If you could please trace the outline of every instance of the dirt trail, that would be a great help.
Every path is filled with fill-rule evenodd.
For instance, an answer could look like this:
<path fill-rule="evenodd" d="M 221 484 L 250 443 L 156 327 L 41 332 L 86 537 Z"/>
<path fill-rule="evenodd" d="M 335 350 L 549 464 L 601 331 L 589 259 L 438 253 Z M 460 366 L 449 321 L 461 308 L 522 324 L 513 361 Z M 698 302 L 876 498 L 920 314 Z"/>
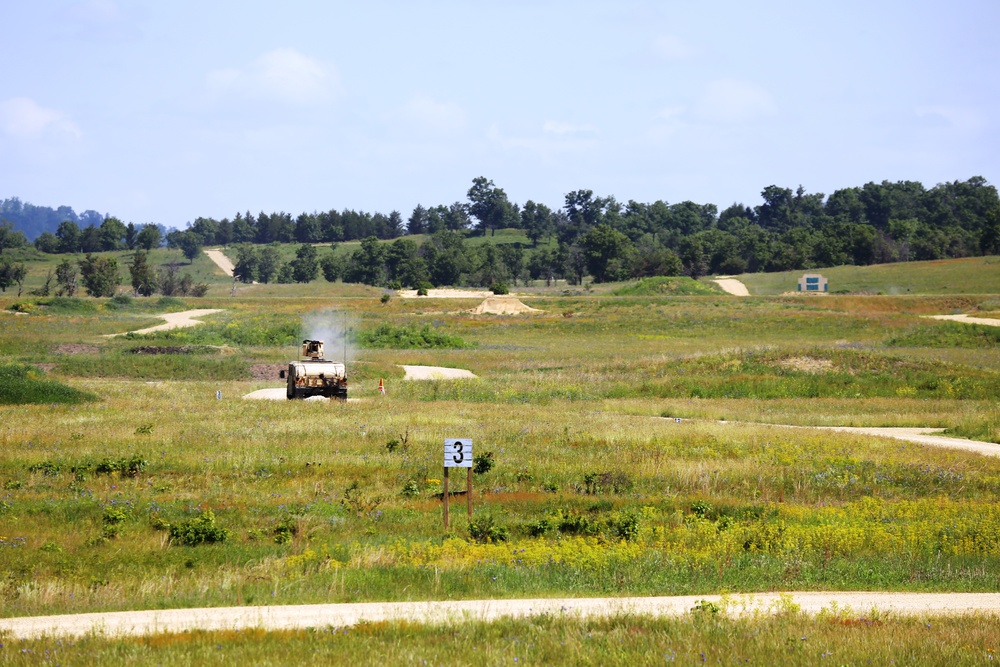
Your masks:
<path fill-rule="evenodd" d="M 179 312 L 154 315 L 167 321 L 163 324 L 119 334 L 110 334 L 103 337 L 113 337 L 125 335 L 129 333 L 143 334 L 170 329 L 191 327 L 204 323 L 194 318 L 201 317 L 223 311 L 223 309 L 196 309 Z"/>
<path fill-rule="evenodd" d="M 959 314 L 957 315 L 944 315 L 922 316 L 931 319 L 953 321 L 971 324 L 975 324 L 991 326 L 1000 326 L 1000 319 L 971 317 L 971 316 L 964 314 Z"/>
<path fill-rule="evenodd" d="M 721 596 L 711 595 L 656 597 L 517 599 L 367 603 L 154 610 L 0 619 L 0 632 L 11 638 L 29 638 L 41 636 L 80 636 L 92 633 L 113 637 L 185 632 L 191 630 L 296 629 L 350 626 L 363 621 L 405 620 L 424 623 L 487 621 L 505 617 L 528 617 L 546 614 L 576 617 L 596 617 L 629 614 L 660 616 L 682 616 L 703 600 L 720 605 L 731 615 L 786 612 L 790 603 L 798 605 L 803 612 L 810 614 L 833 608 L 858 616 L 871 614 L 873 610 L 907 616 L 951 615 L 1000 612 L 1000 593 L 797 592 Z"/>
<path fill-rule="evenodd" d="M 463 369 L 429 366 L 423 366 L 401 365 L 405 372 L 404 380 L 429 380 L 452 379 L 468 379 L 477 377 L 470 370 Z"/>
<path fill-rule="evenodd" d="M 967 451 L 986 456 L 1000 456 L 1000 444 L 938 435 L 946 429 L 929 427 L 858 427 L 836 426 L 806 426 L 752 422 L 735 422 L 724 421 L 716 423 L 764 426 L 825 430 L 866 435 L 885 437 L 936 447 Z M 687 422 L 703 420 L 676 420 Z"/>
<path fill-rule="evenodd" d="M 233 277 L 235 267 L 232 261 L 219 249 L 207 249 L 203 251 L 228 277 Z"/>
<path fill-rule="evenodd" d="M 730 294 L 737 296 L 750 296 L 749 290 L 744 283 L 734 278 L 727 276 L 719 276 L 713 280 L 721 289 Z"/>

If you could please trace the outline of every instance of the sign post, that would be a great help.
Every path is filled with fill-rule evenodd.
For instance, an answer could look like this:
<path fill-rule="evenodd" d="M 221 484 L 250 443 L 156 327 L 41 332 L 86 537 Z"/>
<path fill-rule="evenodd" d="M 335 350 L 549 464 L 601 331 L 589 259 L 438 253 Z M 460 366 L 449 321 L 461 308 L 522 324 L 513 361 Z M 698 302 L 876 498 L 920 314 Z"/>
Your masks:
<path fill-rule="evenodd" d="M 470 519 L 472 515 L 472 479 L 473 447 L 471 438 L 461 438 L 457 439 L 444 439 L 444 446 L 443 504 L 443 520 L 445 529 L 449 527 L 449 468 L 467 468 L 468 472 L 467 479 L 467 489 L 468 511 Z"/>

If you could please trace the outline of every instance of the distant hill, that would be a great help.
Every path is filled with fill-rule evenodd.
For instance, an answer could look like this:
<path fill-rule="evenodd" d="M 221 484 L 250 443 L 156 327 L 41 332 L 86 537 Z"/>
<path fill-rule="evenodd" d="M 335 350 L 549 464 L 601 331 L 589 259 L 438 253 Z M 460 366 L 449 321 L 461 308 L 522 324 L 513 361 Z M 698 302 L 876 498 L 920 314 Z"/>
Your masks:
<path fill-rule="evenodd" d="M 76 223 L 82 228 L 92 224 L 98 227 L 102 224 L 106 216 L 93 210 L 88 210 L 79 215 L 70 206 L 61 206 L 56 209 L 44 206 L 38 206 L 23 202 L 18 197 L 14 197 L 0 201 L 0 221 L 6 221 L 12 223 L 15 229 L 22 231 L 31 242 L 45 231 L 55 233 L 60 223 L 68 220 Z"/>

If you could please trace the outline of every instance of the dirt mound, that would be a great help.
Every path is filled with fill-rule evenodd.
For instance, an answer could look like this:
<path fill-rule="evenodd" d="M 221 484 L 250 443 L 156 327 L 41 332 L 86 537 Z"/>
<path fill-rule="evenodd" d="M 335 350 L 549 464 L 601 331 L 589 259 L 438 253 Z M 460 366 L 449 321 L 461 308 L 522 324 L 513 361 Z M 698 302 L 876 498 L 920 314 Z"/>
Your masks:
<path fill-rule="evenodd" d="M 517 297 L 504 297 L 492 296 L 487 298 L 478 306 L 470 311 L 468 311 L 474 314 L 494 314 L 505 315 L 535 313 L 545 312 L 544 311 L 526 306 Z"/>

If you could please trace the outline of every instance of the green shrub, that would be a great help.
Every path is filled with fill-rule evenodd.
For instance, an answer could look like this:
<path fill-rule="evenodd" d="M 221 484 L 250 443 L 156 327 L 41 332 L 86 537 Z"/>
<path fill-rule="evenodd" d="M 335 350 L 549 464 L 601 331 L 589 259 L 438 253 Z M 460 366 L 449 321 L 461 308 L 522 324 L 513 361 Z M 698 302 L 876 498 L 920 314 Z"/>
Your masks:
<path fill-rule="evenodd" d="M 298 534 L 298 524 L 294 517 L 289 515 L 282 518 L 273 531 L 275 544 L 285 544 L 289 543 L 293 540 L 294 536 Z"/>
<path fill-rule="evenodd" d="M 358 332 L 357 338 L 362 347 L 370 349 L 462 349 L 475 346 L 464 341 L 460 337 L 436 332 L 429 324 L 422 327 L 410 326 L 395 326 L 388 324 L 380 324 L 374 330 Z"/>
<path fill-rule="evenodd" d="M 36 308 L 35 304 L 28 302 L 19 302 L 10 306 L 8 309 L 14 312 L 25 313 L 29 313 L 34 312 Z"/>
<path fill-rule="evenodd" d="M 478 475 L 481 475 L 489 472 L 495 466 L 494 453 L 490 451 L 475 456 L 474 459 L 473 472 Z"/>
<path fill-rule="evenodd" d="M 101 474 L 109 474 L 117 472 L 122 476 L 135 477 L 144 470 L 148 462 L 137 454 L 127 458 L 113 459 L 105 458 L 95 466 L 94 472 Z"/>
<path fill-rule="evenodd" d="M 223 543 L 229 538 L 229 532 L 225 529 L 217 526 L 214 514 L 211 510 L 204 510 L 200 515 L 190 520 L 170 526 L 169 533 L 171 543 L 187 546 L 194 546 L 206 543 Z"/>
<path fill-rule="evenodd" d="M 505 542 L 509 540 L 509 532 L 507 528 L 497 523 L 492 515 L 485 515 L 473 520 L 469 525 L 469 535 L 474 541 L 482 543 L 490 543 Z"/>
<path fill-rule="evenodd" d="M 501 282 L 495 282 L 489 289 L 496 295 L 505 295 L 509 294 L 509 289 L 508 285 L 504 282 L 500 281 Z"/>

